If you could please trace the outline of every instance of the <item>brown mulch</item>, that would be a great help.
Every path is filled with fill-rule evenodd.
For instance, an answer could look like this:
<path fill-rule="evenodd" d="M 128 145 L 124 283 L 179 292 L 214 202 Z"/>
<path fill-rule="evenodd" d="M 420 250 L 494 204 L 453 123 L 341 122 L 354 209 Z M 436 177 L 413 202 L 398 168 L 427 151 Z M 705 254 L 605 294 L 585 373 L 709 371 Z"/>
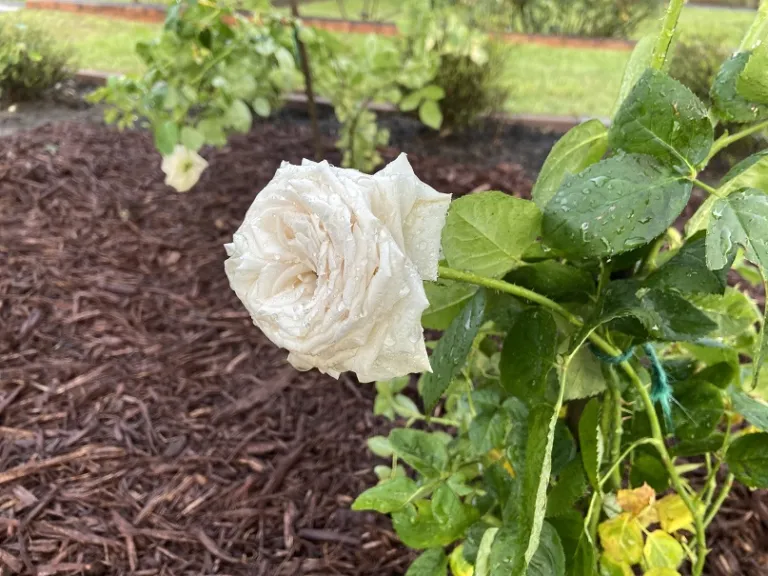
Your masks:
<path fill-rule="evenodd" d="M 263 338 L 231 291 L 223 271 L 223 243 L 229 240 L 257 191 L 270 179 L 281 160 L 298 161 L 312 150 L 307 127 L 259 125 L 225 149 L 206 154 L 212 165 L 195 191 L 181 196 L 164 187 L 157 154 L 148 135 L 74 123 L 47 126 L 0 141 L 0 573 L 190 575 L 194 574 L 317 575 L 402 575 L 411 559 L 380 516 L 350 512 L 352 498 L 375 482 L 365 438 L 386 431 L 386 423 L 371 417 L 372 388 L 311 373 L 299 374 L 286 366 L 283 354 Z M 711 575 L 759 575 L 766 561 L 767 496 L 738 487 L 710 532 Z M 497 189 L 526 194 L 531 184 L 517 164 L 461 165 L 435 155 L 410 157 L 419 176 L 443 192 Z"/>
<path fill-rule="evenodd" d="M 226 150 L 210 152 L 211 168 L 194 192 L 182 196 L 165 187 L 150 137 L 143 133 L 121 133 L 95 125 L 59 124 L 0 141 L 0 566 L 7 572 L 137 574 L 402 574 L 410 560 L 382 518 L 348 511 L 354 497 L 376 481 L 364 439 L 384 428 L 372 418 L 372 388 L 286 368 L 285 355 L 264 339 L 228 286 L 223 270 L 223 243 L 229 240 L 257 191 L 271 178 L 282 159 L 297 162 L 311 150 L 305 131 L 260 126 Z M 492 167 L 486 174 L 469 167 L 438 168 L 437 160 L 412 158 L 418 172 L 434 174 L 433 183 L 448 192 L 481 189 L 511 183 L 530 188 L 518 166 Z"/>

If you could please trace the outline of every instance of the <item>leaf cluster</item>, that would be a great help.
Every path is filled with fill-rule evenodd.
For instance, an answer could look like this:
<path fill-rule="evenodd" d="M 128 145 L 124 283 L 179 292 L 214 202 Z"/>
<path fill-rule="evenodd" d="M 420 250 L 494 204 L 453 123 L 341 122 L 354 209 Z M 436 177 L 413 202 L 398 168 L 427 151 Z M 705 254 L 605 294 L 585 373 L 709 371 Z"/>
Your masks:
<path fill-rule="evenodd" d="M 629 62 L 620 101 L 609 129 L 596 119 L 575 127 L 553 147 L 528 201 L 496 192 L 475 193 L 452 202 L 443 233 L 441 279 L 426 285 L 430 305 L 422 320 L 425 327 L 444 331 L 431 354 L 432 371 L 419 378 L 420 409 L 403 382 L 380 384 L 376 409 L 402 425 L 375 443 L 393 465 L 379 469 L 381 483 L 362 494 L 353 507 L 388 513 L 404 544 L 425 551 L 409 570 L 410 575 L 445 575 L 460 554 L 478 576 L 632 574 L 635 566 L 650 576 L 675 575 L 688 560 L 701 575 L 706 554 L 704 529 L 718 510 L 733 479 L 754 487 L 768 487 L 768 375 L 761 368 L 768 350 L 762 311 L 750 294 L 753 285 L 764 283 L 768 261 L 768 166 L 764 152 L 745 159 L 716 184 L 706 184 L 698 178 L 716 152 L 766 125 L 768 54 L 760 45 L 748 46 L 722 64 L 711 88 L 712 108 L 662 70 L 652 67 L 652 51 L 642 41 Z M 685 217 L 694 185 L 710 195 L 690 219 Z M 715 125 L 738 118 L 746 126 L 715 140 Z M 704 488 L 693 488 L 687 476 L 702 466 L 708 471 Z M 729 483 L 717 488 L 719 469 L 728 469 Z M 736 286 L 728 282 L 736 274 L 742 277 Z"/>

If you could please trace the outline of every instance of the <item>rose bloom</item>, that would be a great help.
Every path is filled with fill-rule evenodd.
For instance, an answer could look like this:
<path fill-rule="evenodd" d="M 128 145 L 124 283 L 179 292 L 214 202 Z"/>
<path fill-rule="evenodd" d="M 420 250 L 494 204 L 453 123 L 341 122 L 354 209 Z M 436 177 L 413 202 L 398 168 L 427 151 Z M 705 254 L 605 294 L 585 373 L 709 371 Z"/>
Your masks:
<path fill-rule="evenodd" d="M 161 168 L 166 175 L 165 184 L 174 188 L 179 192 L 187 192 L 197 183 L 202 173 L 208 165 L 207 161 L 194 151 L 187 148 L 181 145 L 177 145 L 172 154 L 163 157 Z"/>
<path fill-rule="evenodd" d="M 318 369 L 337 378 L 342 371 L 354 371 L 362 382 L 390 379 L 405 374 L 430 370 L 421 324 L 421 314 L 428 306 L 422 280 L 436 280 L 441 236 L 451 196 L 437 192 L 418 179 L 403 154 L 374 176 L 305 160 L 300 167 L 284 163 L 250 207 L 231 244 L 225 246 L 229 257 L 224 265 L 231 286 L 250 313 L 254 322 L 271 341 L 289 351 L 288 361 L 299 370 Z"/>

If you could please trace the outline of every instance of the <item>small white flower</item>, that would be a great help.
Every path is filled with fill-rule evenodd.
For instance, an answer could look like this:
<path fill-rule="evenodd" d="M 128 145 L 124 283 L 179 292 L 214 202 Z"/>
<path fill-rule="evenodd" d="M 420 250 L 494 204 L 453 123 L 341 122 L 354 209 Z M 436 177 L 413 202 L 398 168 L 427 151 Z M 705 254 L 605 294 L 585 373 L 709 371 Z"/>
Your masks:
<path fill-rule="evenodd" d="M 355 372 L 361 381 L 385 380 L 410 373 L 430 370 L 420 319 L 428 304 L 422 280 L 436 280 L 441 234 L 451 197 L 440 193 L 418 180 L 404 154 L 383 170 L 372 176 L 305 160 L 301 166 L 284 164 L 248 210 L 245 220 L 226 249 L 229 257 L 224 266 L 231 286 L 250 313 L 255 324 L 276 344 L 289 350 L 288 361 L 300 371 L 315 367 L 335 377 L 347 370 Z"/>
<path fill-rule="evenodd" d="M 172 154 L 163 157 L 161 168 L 166 175 L 165 184 L 174 188 L 179 192 L 187 192 L 196 184 L 202 173 L 208 165 L 207 161 L 194 151 L 187 148 L 181 145 L 177 145 Z"/>

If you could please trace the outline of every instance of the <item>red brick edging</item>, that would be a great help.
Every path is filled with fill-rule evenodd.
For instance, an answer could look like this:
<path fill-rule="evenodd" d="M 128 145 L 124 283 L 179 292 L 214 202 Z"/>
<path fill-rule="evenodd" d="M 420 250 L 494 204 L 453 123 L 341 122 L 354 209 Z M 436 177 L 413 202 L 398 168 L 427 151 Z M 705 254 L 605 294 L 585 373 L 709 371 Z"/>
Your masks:
<path fill-rule="evenodd" d="M 132 3 L 82 2 L 51 0 L 26 0 L 25 9 L 62 11 L 98 15 L 118 19 L 143 22 L 159 23 L 164 21 L 166 13 L 166 6 Z M 497 35 L 507 44 L 531 44 L 562 47 L 628 51 L 632 50 L 636 42 L 626 40 L 606 38 L 590 38 L 512 33 L 505 33 Z M 373 22 L 323 18 L 302 18 L 303 22 L 310 27 L 349 34 L 376 34 L 390 36 L 397 35 L 397 27 L 391 22 Z"/>

